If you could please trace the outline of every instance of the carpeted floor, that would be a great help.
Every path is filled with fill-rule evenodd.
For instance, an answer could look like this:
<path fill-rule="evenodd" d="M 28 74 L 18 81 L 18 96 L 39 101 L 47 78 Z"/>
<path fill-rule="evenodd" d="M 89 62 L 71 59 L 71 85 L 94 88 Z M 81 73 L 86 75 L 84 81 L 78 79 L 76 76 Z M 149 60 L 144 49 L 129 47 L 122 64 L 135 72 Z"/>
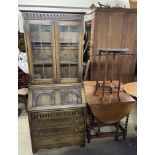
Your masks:
<path fill-rule="evenodd" d="M 136 155 L 137 153 L 137 133 L 135 129 L 137 124 L 137 112 L 136 107 L 131 113 L 129 118 L 128 135 L 126 140 L 123 140 L 120 136 L 118 142 L 114 141 L 114 138 L 104 138 L 94 139 L 90 141 L 92 142 L 88 144 L 87 141 L 85 148 L 82 148 L 78 146 L 64 147 L 60 148 L 48 149 L 42 149 L 40 150 L 36 153 L 33 155 Z M 29 129 L 28 118 L 23 105 L 21 105 L 22 109 L 23 109 L 22 112 L 18 118 L 18 154 L 21 155 L 32 155 L 31 143 Z"/>

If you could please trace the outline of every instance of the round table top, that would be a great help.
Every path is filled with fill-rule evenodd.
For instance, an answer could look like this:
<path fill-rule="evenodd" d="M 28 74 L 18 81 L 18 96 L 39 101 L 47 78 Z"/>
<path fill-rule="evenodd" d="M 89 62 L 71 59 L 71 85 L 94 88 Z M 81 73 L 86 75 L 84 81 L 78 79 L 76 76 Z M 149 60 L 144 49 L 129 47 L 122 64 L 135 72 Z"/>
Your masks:
<path fill-rule="evenodd" d="M 124 85 L 124 91 L 130 95 L 137 98 L 137 82 L 130 82 L 132 83 L 128 83 Z"/>

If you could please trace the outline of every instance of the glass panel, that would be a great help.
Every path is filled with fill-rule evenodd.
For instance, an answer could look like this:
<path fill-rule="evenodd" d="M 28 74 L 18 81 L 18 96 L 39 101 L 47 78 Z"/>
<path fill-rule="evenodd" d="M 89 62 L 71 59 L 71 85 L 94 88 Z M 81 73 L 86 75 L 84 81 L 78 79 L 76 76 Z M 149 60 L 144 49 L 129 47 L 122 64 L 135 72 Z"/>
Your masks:
<path fill-rule="evenodd" d="M 31 44 L 33 55 L 32 53 L 33 57 L 34 75 L 34 78 L 37 79 L 51 79 L 53 76 L 52 71 L 53 73 L 52 65 L 53 67 L 53 59 L 51 50 L 52 50 L 51 40 L 52 36 L 51 31 L 51 25 L 42 25 L 30 24 L 30 34 Z"/>
<path fill-rule="evenodd" d="M 52 75 L 53 77 L 51 64 L 50 63 L 50 67 L 48 64 L 43 66 L 42 67 L 42 63 L 41 65 L 37 64 L 38 65 L 34 65 L 34 78 L 37 79 L 50 79 L 51 77 Z"/>
<path fill-rule="evenodd" d="M 60 68 L 60 77 L 63 78 L 77 78 L 78 76 L 78 59 L 79 41 L 79 32 L 80 28 L 79 25 L 59 25 L 59 46 Z"/>
<path fill-rule="evenodd" d="M 61 64 L 60 69 L 61 78 L 77 78 L 78 76 L 78 65 L 74 64 Z"/>
<path fill-rule="evenodd" d="M 73 62 L 78 62 L 78 47 L 74 46 L 73 45 L 69 47 L 64 47 L 66 46 L 62 45 L 59 47 L 60 51 L 60 60 L 61 62 L 66 61 L 64 62 L 68 61 Z"/>
<path fill-rule="evenodd" d="M 51 50 L 49 49 L 39 50 L 41 49 L 34 49 L 33 52 L 33 61 L 34 65 L 36 63 L 43 63 L 41 62 L 48 63 L 52 63 L 52 59 Z M 43 55 L 41 54 L 42 52 L 42 50 L 44 54 Z"/>
<path fill-rule="evenodd" d="M 68 26 L 70 25 L 66 26 L 67 25 L 63 26 L 65 25 L 59 27 L 59 29 L 60 34 L 59 35 L 59 39 L 60 43 L 71 43 L 69 44 L 74 43 L 78 43 L 79 41 L 79 26 L 75 25 L 74 27 L 74 25 Z"/>
<path fill-rule="evenodd" d="M 51 40 L 50 29 L 50 25 L 37 25 L 31 24 L 30 27 L 31 37 L 31 41 L 34 42 L 50 42 Z"/>

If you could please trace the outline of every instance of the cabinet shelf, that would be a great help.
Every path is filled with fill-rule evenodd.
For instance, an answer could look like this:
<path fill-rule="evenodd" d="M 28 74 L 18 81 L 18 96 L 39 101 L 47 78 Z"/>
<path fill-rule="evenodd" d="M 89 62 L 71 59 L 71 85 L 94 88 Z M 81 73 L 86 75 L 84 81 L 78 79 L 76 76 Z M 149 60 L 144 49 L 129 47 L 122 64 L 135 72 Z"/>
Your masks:
<path fill-rule="evenodd" d="M 48 47 L 38 47 L 34 46 L 36 47 L 32 47 L 32 50 L 51 50 L 52 48 L 52 46 Z"/>
<path fill-rule="evenodd" d="M 74 47 L 78 47 L 78 43 L 66 42 L 59 42 L 59 47 L 71 47 L 69 46 Z"/>
<path fill-rule="evenodd" d="M 37 62 L 33 62 L 33 65 L 52 65 L 53 63 L 54 62 L 44 61 L 39 61 Z"/>
<path fill-rule="evenodd" d="M 52 47 L 52 43 L 50 42 L 31 42 L 32 49 L 33 48 L 41 48 Z"/>
<path fill-rule="evenodd" d="M 68 64 L 73 65 L 78 65 L 78 62 L 74 62 L 66 61 L 61 61 L 60 64 L 63 65 L 70 65 Z"/>
<path fill-rule="evenodd" d="M 77 52 L 78 51 L 78 47 L 72 46 L 67 46 L 69 47 L 63 46 L 59 46 L 59 49 L 62 50 L 67 50 L 67 51 L 71 50 Z"/>

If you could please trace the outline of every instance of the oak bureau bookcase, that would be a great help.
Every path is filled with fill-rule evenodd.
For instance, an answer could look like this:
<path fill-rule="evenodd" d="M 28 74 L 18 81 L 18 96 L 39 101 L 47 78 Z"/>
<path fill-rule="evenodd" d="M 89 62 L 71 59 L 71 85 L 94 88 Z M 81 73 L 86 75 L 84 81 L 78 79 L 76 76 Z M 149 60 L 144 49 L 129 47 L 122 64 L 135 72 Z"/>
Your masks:
<path fill-rule="evenodd" d="M 24 22 L 24 28 L 25 44 L 28 57 L 30 84 L 28 96 L 28 114 L 32 147 L 33 152 L 35 152 L 41 148 L 49 148 L 73 145 L 78 145 L 85 146 L 86 108 L 84 92 L 82 79 L 83 61 L 82 57 L 83 53 L 83 35 L 84 13 L 54 12 L 23 11 L 22 11 Z"/>

